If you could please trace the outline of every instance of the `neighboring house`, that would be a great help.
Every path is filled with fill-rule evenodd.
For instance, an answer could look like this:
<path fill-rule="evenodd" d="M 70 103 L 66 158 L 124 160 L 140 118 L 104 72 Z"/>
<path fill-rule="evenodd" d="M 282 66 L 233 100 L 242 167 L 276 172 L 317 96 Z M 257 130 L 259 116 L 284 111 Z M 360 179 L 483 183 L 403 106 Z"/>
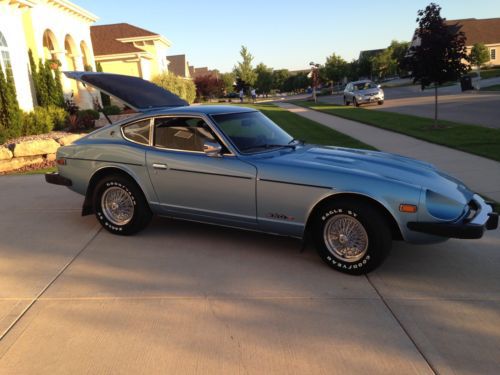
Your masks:
<path fill-rule="evenodd" d="M 385 49 L 380 49 L 368 50 L 360 51 L 359 56 L 359 60 L 361 60 L 365 58 L 371 58 L 376 56 L 385 51 L 387 49 L 383 48 Z"/>
<path fill-rule="evenodd" d="M 168 70 L 178 76 L 185 78 L 191 78 L 190 70 L 189 69 L 189 65 L 185 55 L 172 55 L 166 57 L 168 64 Z"/>
<path fill-rule="evenodd" d="M 44 61 L 48 59 L 57 60 L 61 63 L 61 70 L 84 70 L 85 66 L 95 68 L 90 35 L 90 25 L 97 20 L 96 16 L 82 8 L 66 0 L 0 0 L 0 66 L 5 71 L 6 67 L 10 65 L 15 82 L 19 106 L 25 110 L 30 110 L 37 104 L 32 84 L 29 68 L 28 50 L 31 49 L 36 63 L 40 58 Z M 63 77 L 62 81 L 64 92 L 67 97 L 74 95 L 74 99 L 81 108 L 92 108 L 92 98 L 88 91 L 82 86 L 78 86 L 75 81 Z"/>
<path fill-rule="evenodd" d="M 189 69 L 190 75 L 192 79 L 196 79 L 197 77 L 208 76 L 206 75 L 211 76 L 217 77 L 219 73 L 215 70 L 211 70 L 207 68 L 209 67 L 201 67 L 197 68 L 193 66 L 189 66 Z"/>
<path fill-rule="evenodd" d="M 489 51 L 490 55 L 490 60 L 486 65 L 500 65 L 500 18 L 479 19 L 469 18 L 470 19 L 447 20 L 446 24 L 458 31 L 463 31 L 467 39 L 466 40 L 467 51 L 469 52 L 474 44 L 479 43 L 485 44 Z"/>
<path fill-rule="evenodd" d="M 96 63 L 100 63 L 104 72 L 109 72 L 134 76 L 149 80 L 157 74 L 168 71 L 168 64 L 165 58 L 167 51 L 171 45 L 171 42 L 161 35 L 126 23 L 120 23 L 116 24 L 100 25 L 91 27 L 91 35 L 94 55 Z"/>

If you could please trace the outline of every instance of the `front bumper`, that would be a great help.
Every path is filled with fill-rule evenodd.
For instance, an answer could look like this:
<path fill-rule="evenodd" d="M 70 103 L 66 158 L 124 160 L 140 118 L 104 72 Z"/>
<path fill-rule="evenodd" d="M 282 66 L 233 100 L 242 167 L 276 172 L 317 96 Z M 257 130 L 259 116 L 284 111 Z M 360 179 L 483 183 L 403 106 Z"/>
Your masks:
<path fill-rule="evenodd" d="M 46 173 L 45 175 L 45 179 L 47 183 L 48 183 L 65 186 L 72 186 L 72 181 L 69 179 L 62 176 L 55 172 L 53 173 Z"/>
<path fill-rule="evenodd" d="M 384 101 L 384 97 L 376 96 L 369 96 L 371 97 L 365 96 L 367 97 L 356 98 L 358 102 L 358 103 L 362 104 L 371 103 L 375 103 L 380 101 Z"/>
<path fill-rule="evenodd" d="M 478 206 L 475 216 L 471 219 L 465 219 L 459 222 L 452 223 L 434 222 L 408 222 L 407 226 L 410 230 L 438 236 L 450 238 L 473 239 L 477 239 L 482 237 L 485 230 L 493 230 L 498 228 L 498 213 L 494 212 L 491 206 L 487 203 L 478 195 L 474 195 L 472 201 Z"/>

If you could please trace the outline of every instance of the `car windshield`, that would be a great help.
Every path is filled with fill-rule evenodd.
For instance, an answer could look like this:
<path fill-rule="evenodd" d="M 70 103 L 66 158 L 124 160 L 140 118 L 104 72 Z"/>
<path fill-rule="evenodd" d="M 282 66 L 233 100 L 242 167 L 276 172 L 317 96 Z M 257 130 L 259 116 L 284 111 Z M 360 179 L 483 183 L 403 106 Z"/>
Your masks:
<path fill-rule="evenodd" d="M 363 82 L 359 83 L 355 83 L 354 86 L 354 90 L 356 91 L 361 90 L 365 90 L 370 89 L 377 88 L 377 84 L 376 86 L 373 82 Z"/>
<path fill-rule="evenodd" d="M 251 112 L 235 113 L 227 114 L 213 115 L 212 117 L 219 127 L 231 141 L 236 148 L 242 153 L 253 153 L 283 147 L 290 147 L 294 141 L 293 137 L 288 134 L 272 121 L 260 112 L 256 111 Z"/>

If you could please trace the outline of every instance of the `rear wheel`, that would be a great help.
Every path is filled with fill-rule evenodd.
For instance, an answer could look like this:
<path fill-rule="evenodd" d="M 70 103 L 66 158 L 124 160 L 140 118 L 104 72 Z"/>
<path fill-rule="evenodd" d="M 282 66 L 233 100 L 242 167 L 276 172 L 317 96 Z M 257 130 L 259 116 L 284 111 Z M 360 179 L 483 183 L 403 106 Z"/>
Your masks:
<path fill-rule="evenodd" d="M 344 95 L 343 100 L 344 105 L 346 105 L 346 106 L 350 105 L 350 103 Z"/>
<path fill-rule="evenodd" d="M 118 175 L 113 175 L 103 178 L 97 185 L 94 192 L 93 202 L 97 219 L 105 229 L 114 234 L 125 235 L 130 235 L 136 233 L 146 227 L 151 220 L 152 214 L 145 198 L 141 190 L 134 181 L 124 176 Z"/>
<path fill-rule="evenodd" d="M 384 104 L 384 100 L 379 100 L 378 103 L 378 105 L 383 105 Z"/>
<path fill-rule="evenodd" d="M 376 268 L 385 260 L 391 249 L 392 241 L 389 225 L 383 215 L 375 208 L 368 204 L 350 199 L 328 203 L 319 210 L 314 222 L 313 235 L 317 250 L 321 258 L 331 267 L 342 272 L 355 275 L 368 273 Z"/>

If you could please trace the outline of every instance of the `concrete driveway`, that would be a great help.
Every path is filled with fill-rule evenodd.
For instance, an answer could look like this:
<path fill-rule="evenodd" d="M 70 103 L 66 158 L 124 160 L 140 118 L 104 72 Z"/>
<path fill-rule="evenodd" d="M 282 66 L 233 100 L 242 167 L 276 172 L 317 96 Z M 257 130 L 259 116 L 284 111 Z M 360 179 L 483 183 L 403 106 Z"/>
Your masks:
<path fill-rule="evenodd" d="M 391 256 L 382 268 L 366 277 L 352 277 L 335 272 L 322 263 L 311 247 L 301 254 L 299 241 L 248 232 L 157 218 L 148 229 L 133 237 L 118 237 L 101 230 L 94 217 L 80 217 L 81 197 L 64 188 L 45 184 L 42 176 L 6 176 L 0 178 L 0 305 L 0 374 L 37 373 L 200 373 L 204 374 L 265 373 L 327 374 L 336 373 L 423 374 L 428 373 L 495 374 L 500 365 L 500 232 L 489 233 L 479 241 L 452 240 L 444 244 L 422 247 L 395 243 Z"/>

